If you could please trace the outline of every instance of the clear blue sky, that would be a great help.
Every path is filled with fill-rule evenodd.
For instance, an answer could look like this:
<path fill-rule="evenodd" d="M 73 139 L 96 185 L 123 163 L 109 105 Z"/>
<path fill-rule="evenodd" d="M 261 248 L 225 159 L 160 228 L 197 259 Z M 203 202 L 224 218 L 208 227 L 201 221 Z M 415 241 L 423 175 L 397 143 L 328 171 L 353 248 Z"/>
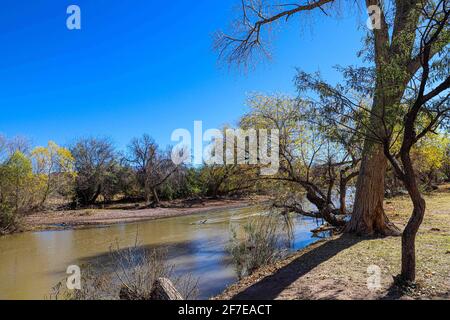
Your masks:
<path fill-rule="evenodd" d="M 233 124 L 245 110 L 245 98 L 249 92 L 267 92 L 296 93 L 292 82 L 296 66 L 310 72 L 319 70 L 332 81 L 337 79 L 331 67 L 337 64 L 345 65 L 358 63 L 355 53 L 359 49 L 364 30 L 357 30 L 361 17 L 347 17 L 337 20 L 319 14 L 312 23 L 312 28 L 300 28 L 300 19 L 291 22 L 287 28 L 283 28 L 274 41 L 273 59 L 245 75 L 218 66 L 216 53 L 212 49 L 212 32 L 227 26 L 238 0 L 178 0 L 174 1 L 138 0 L 123 1 L 113 0 L 41 0 L 2 0 L 0 15 L 0 132 L 8 136 L 23 135 L 31 138 L 35 145 L 44 144 L 50 139 L 64 145 L 81 136 L 110 136 L 119 148 L 123 148 L 132 137 L 148 132 L 162 145 L 169 144 L 172 131 L 177 128 L 192 129 L 194 120 L 203 120 L 205 129 L 228 123 Z M 66 9 L 72 3 L 81 7 L 82 30 L 70 31 L 66 28 Z"/>

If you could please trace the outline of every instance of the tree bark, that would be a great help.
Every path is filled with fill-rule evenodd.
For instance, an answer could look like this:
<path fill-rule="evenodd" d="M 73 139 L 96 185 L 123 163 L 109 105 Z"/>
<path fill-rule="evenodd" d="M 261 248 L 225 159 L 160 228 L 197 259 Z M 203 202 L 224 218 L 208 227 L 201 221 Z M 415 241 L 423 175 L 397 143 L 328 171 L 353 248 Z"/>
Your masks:
<path fill-rule="evenodd" d="M 97 188 L 95 193 L 89 201 L 89 204 L 95 204 L 95 203 L 97 199 L 100 195 L 102 191 L 102 186 L 100 183 L 97 187 Z"/>
<path fill-rule="evenodd" d="M 152 292 L 150 298 L 150 300 L 184 300 L 183 297 L 170 280 L 166 278 L 158 278 L 155 282 L 153 291 Z"/>
<path fill-rule="evenodd" d="M 152 188 L 152 191 L 155 205 L 156 204 L 160 204 L 160 198 L 159 200 L 158 194 L 156 188 Z"/>
<path fill-rule="evenodd" d="M 359 171 L 354 171 L 357 164 L 360 160 L 356 160 L 358 161 L 355 161 L 349 166 L 340 170 L 339 177 L 339 210 L 340 214 L 345 215 L 348 213 L 347 210 L 347 186 L 350 181 L 359 175 Z"/>
<path fill-rule="evenodd" d="M 401 276 L 402 280 L 409 282 L 415 282 L 416 270 L 415 243 L 416 236 L 424 217 L 426 206 L 426 202 L 422 197 L 418 186 L 416 176 L 409 153 L 410 148 L 405 151 L 402 147 L 401 154 L 401 158 L 405 173 L 403 180 L 405 186 L 413 203 L 413 212 L 403 232 L 402 239 L 402 261 Z M 412 135 L 407 132 L 405 134 L 405 140 L 413 140 Z M 412 146 L 412 141 L 408 143 Z"/>
<path fill-rule="evenodd" d="M 367 135 L 364 147 L 360 173 L 358 177 L 352 218 L 345 231 L 362 235 L 400 235 L 400 230 L 389 221 L 383 210 L 384 190 L 384 183 L 387 166 L 387 161 L 385 157 L 382 144 L 373 142 L 373 140 L 383 141 L 390 134 L 389 127 L 381 119 L 389 119 L 398 107 L 407 84 L 417 70 L 409 68 L 415 40 L 415 32 L 420 14 L 416 7 L 417 1 L 401 1 L 396 4 L 397 10 L 391 39 L 389 33 L 389 28 L 382 11 L 381 18 L 381 28 L 374 30 L 374 46 L 376 73 L 376 80 L 373 105 L 370 116 L 370 126 L 372 131 Z M 377 0 L 366 0 L 367 5 L 379 5 Z M 395 73 L 391 70 L 400 70 Z"/>
<path fill-rule="evenodd" d="M 325 221 L 331 225 L 338 227 L 342 227 L 342 226 L 346 225 L 346 221 L 343 218 L 336 215 L 336 211 L 332 203 L 324 199 L 323 195 L 321 195 L 319 189 L 311 184 L 305 184 L 304 187 L 308 193 L 306 195 L 307 199 L 317 207 L 319 212 L 318 213 Z"/>
<path fill-rule="evenodd" d="M 347 186 L 347 182 L 345 178 L 343 177 L 343 173 L 342 171 L 340 175 L 339 194 L 339 199 L 340 205 L 339 209 L 341 214 L 346 214 L 347 209 L 346 206 L 346 198 Z"/>
<path fill-rule="evenodd" d="M 48 179 L 45 191 L 42 199 L 39 206 L 41 208 L 43 208 L 48 197 L 50 192 L 51 183 L 51 179 L 50 177 L 51 173 L 49 172 L 47 176 L 48 178 Z"/>
<path fill-rule="evenodd" d="M 370 141 L 365 141 L 364 154 L 356 186 L 355 200 L 352 217 L 346 228 L 346 232 L 361 235 L 381 235 L 385 236 L 394 235 L 400 235 L 400 230 L 395 225 L 390 222 L 385 213 L 383 208 L 385 177 L 387 166 L 387 160 L 384 154 L 383 147 Z"/>

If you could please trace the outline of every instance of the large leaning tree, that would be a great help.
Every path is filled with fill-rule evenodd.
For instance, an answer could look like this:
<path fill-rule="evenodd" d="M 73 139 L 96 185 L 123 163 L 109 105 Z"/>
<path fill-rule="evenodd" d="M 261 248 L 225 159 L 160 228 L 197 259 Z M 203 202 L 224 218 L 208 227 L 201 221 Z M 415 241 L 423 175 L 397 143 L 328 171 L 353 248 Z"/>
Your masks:
<path fill-rule="evenodd" d="M 422 196 L 415 161 L 412 155 L 414 148 L 419 148 L 418 143 L 425 138 L 448 130 L 450 122 L 450 66 L 449 62 L 450 8 L 450 0 L 440 0 L 423 7 L 421 23 L 417 36 L 418 48 L 417 54 L 420 58 L 420 70 L 409 83 L 395 112 L 389 111 L 390 105 L 385 105 L 379 114 L 374 114 L 373 110 L 366 107 L 366 102 L 374 99 L 375 93 L 371 88 L 371 83 L 364 81 L 363 71 L 346 70 L 346 83 L 333 86 L 321 79 L 319 74 L 299 73 L 296 83 L 302 93 L 313 91 L 316 98 L 314 105 L 323 125 L 335 127 L 342 131 L 348 131 L 361 136 L 375 145 L 381 147 L 395 174 L 409 194 L 413 207 L 411 216 L 402 234 L 402 267 L 399 279 L 408 283 L 415 281 L 416 258 L 415 253 L 415 239 L 425 214 L 426 203 Z M 371 127 L 372 123 L 366 119 L 374 116 L 383 126 L 378 129 Z M 433 55 L 433 49 L 437 46 L 444 48 L 440 55 Z M 361 124 L 356 128 L 355 123 Z"/>
<path fill-rule="evenodd" d="M 376 0 L 348 1 L 348 6 L 366 7 L 372 15 L 374 28 L 367 33 L 368 52 L 366 56 L 371 58 L 375 74 L 374 95 L 372 102 L 369 127 L 373 129 L 378 136 L 383 136 L 385 131 L 379 117 L 397 113 L 408 86 L 414 77 L 422 68 L 420 46 L 417 40 L 417 34 L 429 18 L 422 9 L 427 6 L 437 6 L 438 1 L 410 0 L 382 1 Z M 305 12 L 317 11 L 325 16 L 332 16 L 347 2 L 335 0 L 298 1 L 290 2 L 262 0 L 241 0 L 240 15 L 229 32 L 218 32 L 216 36 L 216 47 L 221 58 L 229 63 L 245 64 L 256 55 L 268 54 L 267 39 L 272 25 L 279 23 L 285 23 L 295 18 L 301 19 Z M 347 227 L 348 232 L 364 235 L 399 235 L 399 230 L 388 220 L 383 208 L 385 175 L 388 164 L 382 145 L 370 139 L 365 139 L 362 161 L 357 182 L 352 218 Z M 435 41 L 430 51 L 430 57 L 440 53 L 445 46 L 445 41 Z"/>
<path fill-rule="evenodd" d="M 357 175 L 360 158 L 359 141 L 356 134 L 337 130 L 332 126 L 316 126 L 316 116 L 312 114 L 312 102 L 286 96 L 276 95 L 268 96 L 255 94 L 248 100 L 249 112 L 240 119 L 240 127 L 246 130 L 253 129 L 276 129 L 279 133 L 279 169 L 277 174 L 272 176 L 257 176 L 254 181 L 270 183 L 274 197 L 273 206 L 286 210 L 283 212 L 293 212 L 306 216 L 322 219 L 330 225 L 340 228 L 346 224 L 346 203 L 347 185 Z M 300 201 L 299 192 L 305 192 L 307 203 Z M 336 188 L 339 195 L 339 207 L 335 206 Z M 318 210 L 308 210 L 308 203 Z"/>

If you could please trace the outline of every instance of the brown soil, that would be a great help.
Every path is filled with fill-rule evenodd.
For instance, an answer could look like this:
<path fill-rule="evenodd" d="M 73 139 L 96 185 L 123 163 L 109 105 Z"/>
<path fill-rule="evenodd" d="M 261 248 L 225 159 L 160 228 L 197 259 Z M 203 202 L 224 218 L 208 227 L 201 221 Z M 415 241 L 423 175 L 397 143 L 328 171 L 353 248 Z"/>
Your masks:
<path fill-rule="evenodd" d="M 265 200 L 265 198 L 259 197 L 254 198 L 205 200 L 192 202 L 179 200 L 175 201 L 162 203 L 162 207 L 154 208 L 138 208 L 138 204 L 131 204 L 118 206 L 101 209 L 88 209 L 55 211 L 41 212 L 29 215 L 24 218 L 24 231 L 37 230 L 61 229 L 90 227 L 97 225 L 107 225 L 121 223 L 126 223 L 193 214 L 198 213 L 206 213 L 211 211 L 236 208 L 244 207 L 254 205 Z"/>
<path fill-rule="evenodd" d="M 439 191 L 426 195 L 427 211 L 416 241 L 417 267 L 417 289 L 405 293 L 398 290 L 393 284 L 393 277 L 400 272 L 401 244 L 401 237 L 371 238 L 360 238 L 347 235 L 337 236 L 325 241 L 318 242 L 275 264 L 263 267 L 252 275 L 233 285 L 214 299 L 360 299 L 450 299 L 450 185 L 440 187 Z M 400 197 L 386 201 L 385 208 L 390 219 L 399 227 L 405 226 L 412 208 L 408 197 Z M 369 275 L 367 268 L 373 264 L 381 268 L 381 288 L 369 290 L 367 284 Z"/>

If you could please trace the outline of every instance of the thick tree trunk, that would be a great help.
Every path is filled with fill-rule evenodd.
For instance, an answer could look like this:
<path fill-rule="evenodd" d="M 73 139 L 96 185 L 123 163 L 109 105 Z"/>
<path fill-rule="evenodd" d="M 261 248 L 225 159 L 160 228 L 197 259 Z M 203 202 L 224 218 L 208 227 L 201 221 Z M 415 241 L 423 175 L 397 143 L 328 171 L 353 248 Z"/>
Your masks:
<path fill-rule="evenodd" d="M 383 208 L 384 192 L 385 176 L 387 165 L 387 160 L 384 154 L 383 148 L 381 145 L 366 141 L 364 149 L 364 154 L 356 186 L 355 200 L 352 217 L 346 228 L 346 232 L 353 233 L 360 235 L 400 235 L 399 229 L 392 224 L 386 216 Z"/>
<path fill-rule="evenodd" d="M 420 14 L 416 7 L 416 1 L 404 1 L 397 4 L 397 10 L 393 30 L 392 39 L 390 39 L 389 28 L 382 11 L 380 19 L 380 28 L 373 29 L 376 72 L 376 79 L 373 106 L 371 110 L 369 126 L 363 152 L 363 157 L 356 187 L 355 201 L 351 220 L 346 227 L 346 231 L 362 235 L 400 235 L 400 231 L 388 219 L 383 210 L 384 190 L 384 182 L 387 165 L 387 160 L 384 154 L 382 143 L 384 139 L 390 136 L 390 124 L 386 124 L 384 120 L 389 119 L 396 111 L 412 74 L 408 67 L 415 39 L 413 30 L 415 30 Z M 366 0 L 366 5 L 377 5 L 379 1 L 371 0 Z"/>

